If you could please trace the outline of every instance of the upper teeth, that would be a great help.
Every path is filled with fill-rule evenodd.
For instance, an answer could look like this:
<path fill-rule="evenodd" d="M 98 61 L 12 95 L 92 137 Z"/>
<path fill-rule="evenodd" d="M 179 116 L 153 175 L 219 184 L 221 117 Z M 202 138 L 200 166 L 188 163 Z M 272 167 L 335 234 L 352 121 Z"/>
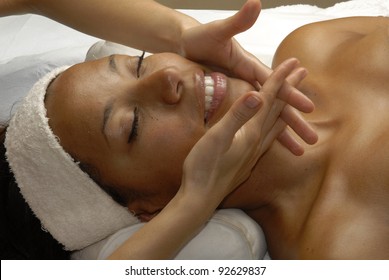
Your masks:
<path fill-rule="evenodd" d="M 204 77 L 205 89 L 205 110 L 208 111 L 211 107 L 213 97 L 214 93 L 214 81 L 210 76 L 206 76 Z"/>

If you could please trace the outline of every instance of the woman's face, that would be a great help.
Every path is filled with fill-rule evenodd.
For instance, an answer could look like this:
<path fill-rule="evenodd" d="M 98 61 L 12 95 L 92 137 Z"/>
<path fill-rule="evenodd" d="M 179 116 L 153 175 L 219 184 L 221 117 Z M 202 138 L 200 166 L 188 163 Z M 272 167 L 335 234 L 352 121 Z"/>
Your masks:
<path fill-rule="evenodd" d="M 97 169 L 103 183 L 120 188 L 122 194 L 127 189 L 135 190 L 145 195 L 129 201 L 128 207 L 138 212 L 152 213 L 163 208 L 174 195 L 180 186 L 183 162 L 191 149 L 201 136 L 223 116 L 239 95 L 252 89 L 251 85 L 239 80 L 229 78 L 219 73 L 213 73 L 206 68 L 174 54 L 159 54 L 146 57 L 140 65 L 139 57 L 121 56 L 117 55 L 73 66 L 58 77 L 49 88 L 46 103 L 50 126 L 58 137 L 65 150 L 78 160 L 93 166 Z"/>

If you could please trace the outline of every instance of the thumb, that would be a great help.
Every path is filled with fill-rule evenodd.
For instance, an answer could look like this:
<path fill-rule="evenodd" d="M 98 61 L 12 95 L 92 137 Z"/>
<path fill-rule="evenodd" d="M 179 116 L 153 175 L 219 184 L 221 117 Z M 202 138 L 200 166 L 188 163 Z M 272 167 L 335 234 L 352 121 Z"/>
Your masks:
<path fill-rule="evenodd" d="M 260 97 L 258 92 L 250 92 L 240 97 L 233 105 L 225 115 L 212 129 L 221 139 L 220 140 L 227 142 L 232 141 L 237 131 L 258 112 L 261 107 L 263 103 Z"/>
<path fill-rule="evenodd" d="M 248 0 L 236 14 L 221 21 L 219 33 L 221 38 L 231 38 L 237 34 L 245 31 L 252 27 L 256 21 L 260 13 L 261 9 L 261 2 L 257 0 Z"/>

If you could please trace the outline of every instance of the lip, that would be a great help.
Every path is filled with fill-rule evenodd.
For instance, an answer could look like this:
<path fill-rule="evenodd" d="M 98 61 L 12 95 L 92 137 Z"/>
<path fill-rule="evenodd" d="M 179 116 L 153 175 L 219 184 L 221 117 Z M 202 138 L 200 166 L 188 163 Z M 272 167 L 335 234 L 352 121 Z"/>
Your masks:
<path fill-rule="evenodd" d="M 204 115 L 205 107 L 205 102 L 204 104 L 205 96 L 205 89 L 204 72 L 200 71 L 196 73 L 195 73 L 194 77 L 195 85 L 195 90 L 197 99 L 196 101 L 198 106 L 199 106 L 202 117 Z"/>
<path fill-rule="evenodd" d="M 213 73 L 206 74 L 209 76 L 213 79 L 214 83 L 214 91 L 213 98 L 211 103 L 211 107 L 208 111 L 205 120 L 206 125 L 212 118 L 222 103 L 226 95 L 227 89 L 227 79 L 225 75 L 221 73 L 217 72 L 213 72 Z M 205 85 L 204 86 L 204 91 L 205 91 Z M 205 96 L 205 92 L 204 92 L 204 96 Z M 204 82 L 202 83 L 205 84 Z"/>

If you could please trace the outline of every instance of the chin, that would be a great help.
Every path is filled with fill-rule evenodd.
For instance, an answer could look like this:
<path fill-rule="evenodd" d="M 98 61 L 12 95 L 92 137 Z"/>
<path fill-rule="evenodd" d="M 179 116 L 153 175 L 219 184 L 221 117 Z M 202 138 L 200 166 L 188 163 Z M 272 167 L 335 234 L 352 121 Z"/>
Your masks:
<path fill-rule="evenodd" d="M 250 84 L 242 80 L 233 78 L 228 78 L 227 85 L 227 92 L 226 96 L 222 102 L 212 118 L 209 123 L 209 127 L 211 127 L 215 124 L 220 121 L 220 120 L 228 111 L 236 100 L 244 94 L 254 90 L 256 89 Z"/>

